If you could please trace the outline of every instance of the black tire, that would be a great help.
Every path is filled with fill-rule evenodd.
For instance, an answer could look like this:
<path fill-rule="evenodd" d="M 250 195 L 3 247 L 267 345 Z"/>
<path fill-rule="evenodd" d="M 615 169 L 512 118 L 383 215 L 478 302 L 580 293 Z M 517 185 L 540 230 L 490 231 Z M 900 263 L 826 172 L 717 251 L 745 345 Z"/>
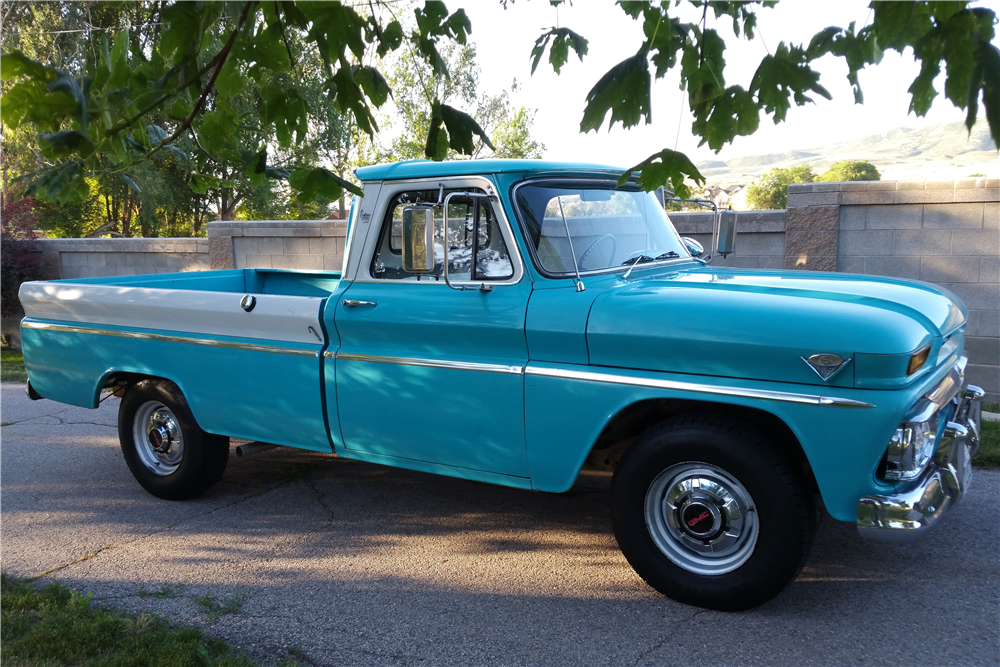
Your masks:
<path fill-rule="evenodd" d="M 753 608 L 775 597 L 799 573 L 808 554 L 815 527 L 815 510 L 812 497 L 793 467 L 768 437 L 751 425 L 738 420 L 707 415 L 673 417 L 644 432 L 626 452 L 615 471 L 611 488 L 612 522 L 617 541 L 628 562 L 647 583 L 668 597 L 683 603 L 722 611 L 735 611 Z"/>
<path fill-rule="evenodd" d="M 199 496 L 218 482 L 225 470 L 229 454 L 229 437 L 207 434 L 197 424 L 185 398 L 177 386 L 165 380 L 144 379 L 129 387 L 120 404 L 118 426 L 121 448 L 130 471 L 141 486 L 154 496 L 170 500 L 179 500 Z"/>

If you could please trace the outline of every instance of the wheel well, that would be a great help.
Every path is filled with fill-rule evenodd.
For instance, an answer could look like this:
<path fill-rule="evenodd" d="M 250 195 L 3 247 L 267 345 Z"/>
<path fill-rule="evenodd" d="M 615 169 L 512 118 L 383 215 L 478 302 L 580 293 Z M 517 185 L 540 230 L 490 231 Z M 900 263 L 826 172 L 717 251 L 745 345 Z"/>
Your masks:
<path fill-rule="evenodd" d="M 158 376 L 133 372 L 115 371 L 108 374 L 103 380 L 100 385 L 100 390 L 111 388 L 113 394 L 118 397 L 122 397 L 129 386 L 145 379 L 152 379 L 165 381 L 174 384 L 172 380 Z"/>
<path fill-rule="evenodd" d="M 610 476 L 622 456 L 638 436 L 656 424 L 671 416 L 709 411 L 714 415 L 725 414 L 749 423 L 771 436 L 788 458 L 800 471 L 813 490 L 818 491 L 814 475 L 800 442 L 786 423 L 776 416 L 766 411 L 748 407 L 714 402 L 673 399 L 651 399 L 635 403 L 623 409 L 609 421 L 597 439 L 586 460 L 581 473 L 599 476 Z"/>

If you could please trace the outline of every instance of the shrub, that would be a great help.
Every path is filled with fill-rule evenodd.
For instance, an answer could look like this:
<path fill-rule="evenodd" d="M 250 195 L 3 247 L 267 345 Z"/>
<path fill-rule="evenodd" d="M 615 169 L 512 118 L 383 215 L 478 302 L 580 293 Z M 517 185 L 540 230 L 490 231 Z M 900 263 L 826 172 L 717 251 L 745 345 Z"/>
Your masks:
<path fill-rule="evenodd" d="M 34 201 L 30 198 L 22 198 L 5 205 L 0 213 L 0 288 L 3 292 L 0 296 L 0 314 L 4 317 L 15 316 L 23 312 L 17 296 L 21 282 L 42 279 L 39 257 L 35 251 L 34 230 L 38 217 L 32 212 Z"/>
<path fill-rule="evenodd" d="M 873 164 L 864 160 L 843 160 L 833 164 L 828 171 L 815 178 L 816 182 L 868 181 L 877 181 L 881 179 L 881 174 Z"/>
<path fill-rule="evenodd" d="M 805 183 L 812 182 L 815 178 L 810 165 L 804 164 L 785 169 L 781 168 L 774 168 L 748 187 L 746 199 L 748 207 L 757 210 L 768 210 L 783 209 L 787 207 L 787 186 L 792 183 Z"/>

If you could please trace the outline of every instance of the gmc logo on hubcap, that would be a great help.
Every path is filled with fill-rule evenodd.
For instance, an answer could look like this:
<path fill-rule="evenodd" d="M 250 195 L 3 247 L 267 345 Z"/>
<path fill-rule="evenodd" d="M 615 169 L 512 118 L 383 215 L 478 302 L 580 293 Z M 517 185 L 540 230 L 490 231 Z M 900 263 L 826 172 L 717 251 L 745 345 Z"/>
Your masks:
<path fill-rule="evenodd" d="M 698 516 L 692 519 L 687 522 L 689 527 L 693 527 L 704 519 L 709 517 L 710 515 L 709 511 L 704 511 Z"/>

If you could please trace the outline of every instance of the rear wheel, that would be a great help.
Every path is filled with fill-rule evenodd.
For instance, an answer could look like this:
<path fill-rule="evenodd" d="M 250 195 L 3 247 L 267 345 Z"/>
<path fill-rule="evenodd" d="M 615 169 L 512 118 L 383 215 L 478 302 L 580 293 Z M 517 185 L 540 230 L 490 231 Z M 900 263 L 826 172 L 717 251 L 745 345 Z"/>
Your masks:
<path fill-rule="evenodd" d="M 150 493 L 160 498 L 176 500 L 194 497 L 203 493 L 222 477 L 228 461 L 229 443 L 226 437 L 206 433 L 196 423 L 185 398 L 177 386 L 165 380 L 145 379 L 130 387 L 121 402 L 119 410 L 119 437 L 124 457 L 134 477 Z"/>
<path fill-rule="evenodd" d="M 617 540 L 629 563 L 650 585 L 671 598 L 689 604 L 719 610 L 740 610 L 760 605 L 778 594 L 798 573 L 805 561 L 815 525 L 812 499 L 788 461 L 763 433 L 740 421 L 704 415 L 672 418 L 648 430 L 627 450 L 617 468 L 612 483 L 612 520 Z"/>

